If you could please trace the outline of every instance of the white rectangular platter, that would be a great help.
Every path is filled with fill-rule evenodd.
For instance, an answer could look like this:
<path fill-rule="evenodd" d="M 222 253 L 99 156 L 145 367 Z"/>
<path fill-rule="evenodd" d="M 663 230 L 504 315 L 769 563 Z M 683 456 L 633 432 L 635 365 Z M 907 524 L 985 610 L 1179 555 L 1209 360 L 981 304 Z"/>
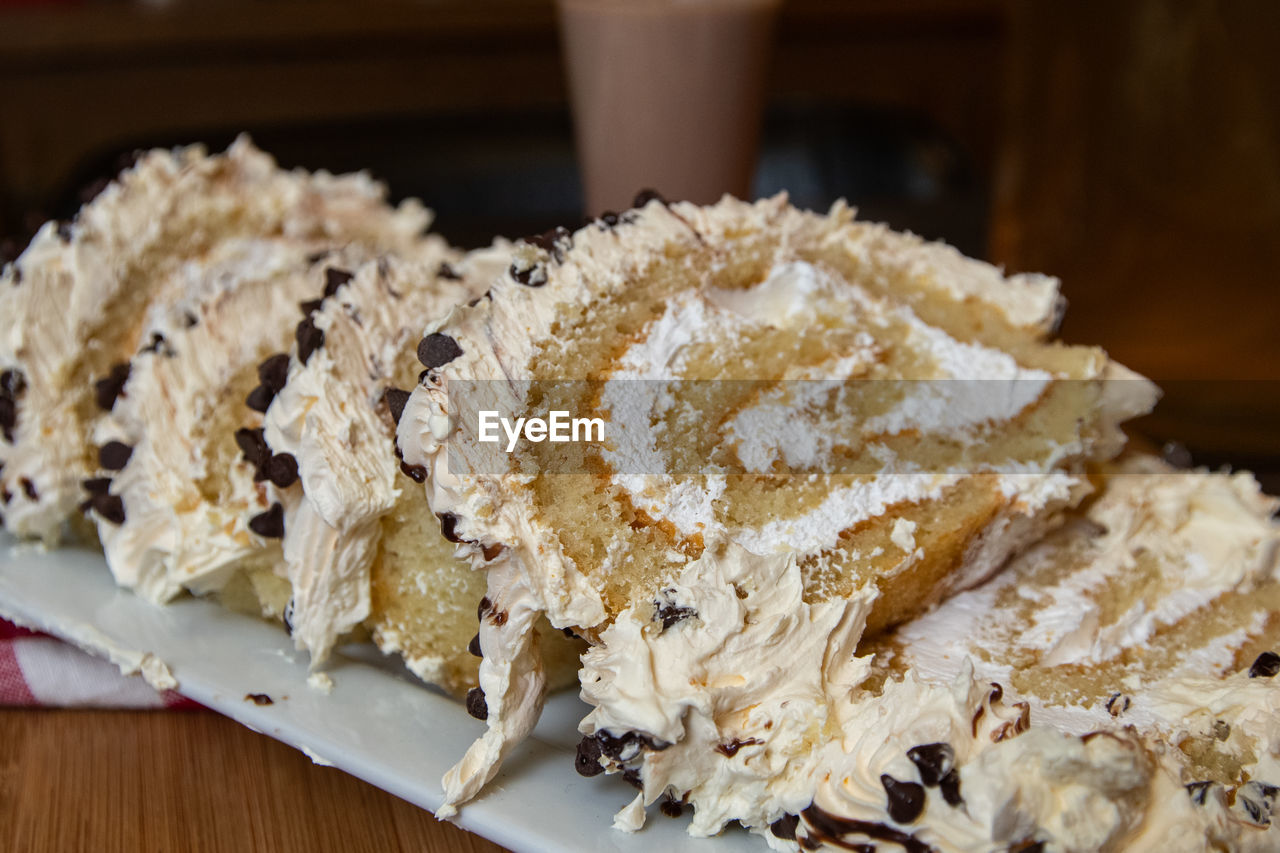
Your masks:
<path fill-rule="evenodd" d="M 415 680 L 397 661 L 358 647 L 345 648 L 329 668 L 335 687 L 328 695 L 307 686 L 308 662 L 280 627 L 227 610 L 208 600 L 187 598 L 159 608 L 115 586 L 100 553 L 79 547 L 48 551 L 21 544 L 0 533 L 0 616 L 60 637 L 98 655 L 135 667 L 147 653 L 166 663 L 183 694 L 247 726 L 301 750 L 317 762 L 330 764 L 423 808 L 434 811 L 442 801 L 441 777 L 483 728 L 457 701 Z M 735 849 L 765 850 L 767 845 L 739 830 L 714 839 L 695 839 L 684 834 L 687 819 L 669 819 L 652 809 L 646 829 L 631 835 L 611 829 L 612 817 L 636 792 L 617 777 L 582 778 L 573 770 L 577 722 L 589 710 L 572 690 L 551 697 L 534 735 L 516 750 L 484 795 L 462 809 L 455 823 L 516 851 L 685 851 L 705 853 Z M 274 703 L 261 706 L 245 699 L 250 692 L 269 695 Z"/>

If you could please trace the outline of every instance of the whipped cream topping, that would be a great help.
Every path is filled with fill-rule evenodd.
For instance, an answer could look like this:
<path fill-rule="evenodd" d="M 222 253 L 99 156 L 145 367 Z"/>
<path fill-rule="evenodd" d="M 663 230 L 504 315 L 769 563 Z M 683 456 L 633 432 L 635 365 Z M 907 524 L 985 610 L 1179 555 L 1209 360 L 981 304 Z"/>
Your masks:
<path fill-rule="evenodd" d="M 785 548 L 824 548 L 838 531 L 901 500 L 922 500 L 946 487 L 946 475 L 904 475 L 834 492 L 809 515 L 763 531 L 723 529 L 715 521 L 715 503 L 725 484 L 716 472 L 674 483 L 661 475 L 634 476 L 618 471 L 614 482 L 629 491 L 636 505 L 681 530 L 696 531 L 751 569 L 721 566 L 725 558 L 704 554 L 700 561 L 672 555 L 672 578 L 693 572 L 686 587 L 673 586 L 672 608 L 731 614 L 723 625 L 707 623 L 705 644 L 679 653 L 678 633 L 692 628 L 671 627 L 650 644 L 649 601 L 610 620 L 597 585 L 565 555 L 555 532 L 538 523 L 526 474 L 489 475 L 466 452 L 450 452 L 448 385 L 451 379 L 507 379 L 512 395 L 542 340 L 554 337 L 559 305 L 583 305 L 624 290 L 646 265 L 676 247 L 692 248 L 757 230 L 777 239 L 778 257 L 770 274 L 755 288 L 678 293 L 616 362 L 615 379 L 666 379 L 679 375 L 683 353 L 703 338 L 763 322 L 802 329 L 825 302 L 841 302 L 908 329 L 909 345 L 934 351 L 937 376 L 974 376 L 974 367 L 1028 383 L 1029 397 L 994 399 L 995 409 L 963 414 L 972 424 L 1006 413 L 1039 395 L 1038 385 L 1052 377 L 1045 371 L 1025 371 L 1012 358 L 929 327 L 916 316 L 912 301 L 918 298 L 960 298 L 995 324 L 1021 330 L 1029 342 L 1053 324 L 1057 289 L 1050 279 L 1032 278 L 1006 281 L 995 269 L 887 230 L 852 222 L 852 212 L 839 204 L 827 219 L 793 210 L 782 196 L 750 205 L 727 199 L 710 208 L 652 202 L 614 227 L 589 226 L 517 247 L 510 274 L 495 280 L 489 300 L 458 310 L 425 330 L 451 336 L 462 355 L 427 376 L 410 398 L 397 434 L 407 464 L 427 466 L 432 509 L 456 517 L 455 534 L 477 545 L 464 546 L 479 564 L 479 545 L 503 544 L 506 585 L 518 574 L 521 605 L 546 612 L 554 626 L 587 628 L 597 645 L 584 669 L 584 696 L 597 705 L 587 729 L 617 738 L 636 732 L 648 742 L 677 745 L 645 750 L 643 798 L 618 817 L 620 825 L 635 824 L 645 801 L 680 786 L 697 808 L 697 831 L 711 832 L 752 807 L 731 789 L 770 792 L 776 777 L 809 780 L 797 758 L 799 736 L 779 732 L 760 737 L 764 744 L 725 749 L 747 756 L 781 745 L 779 753 L 739 778 L 715 764 L 715 745 L 732 743 L 716 725 L 715 686 L 654 681 L 650 691 L 627 688 L 629 679 L 660 679 L 666 673 L 725 673 L 752 682 L 763 703 L 784 692 L 780 667 L 745 670 L 725 649 L 767 647 L 723 594 L 725 578 L 765 573 L 788 559 Z M 512 720 L 537 705 L 537 679 L 521 680 L 520 642 L 509 630 L 493 637 L 494 647 L 482 629 L 481 682 L 501 686 L 496 697 L 485 687 L 490 732 L 446 778 L 446 814 L 475 794 L 525 727 Z M 1089 486 L 1069 472 L 1006 473 L 997 481 L 1007 500 L 966 556 L 966 566 L 951 583 L 975 584 L 1055 522 L 1058 510 L 1079 499 Z M 788 642 L 825 652 L 843 674 L 871 602 L 855 598 L 808 615 L 771 612 L 764 624 L 787 625 Z M 896 300 L 876 274 L 867 276 L 866 292 L 791 254 L 793 245 L 832 246 L 893 276 L 911 280 L 910 298 Z M 798 379 L 853 377 L 875 360 L 875 334 Z M 1135 382 L 1142 394 L 1122 395 L 1100 414 L 1099 434 L 1109 438 L 1116 421 L 1150 405 L 1150 385 Z M 814 684 L 834 675 L 796 674 L 805 680 L 806 707 L 840 703 Z M 636 413 L 619 404 L 615 416 L 647 418 L 644 406 L 664 404 L 660 392 L 647 399 Z M 796 606 L 795 584 L 776 576 L 778 600 Z M 915 402 L 940 416 L 955 414 L 945 401 Z M 1100 379 L 1111 369 L 1104 357 L 1095 357 L 1090 377 Z M 1083 446 L 1060 448 L 1063 460 L 1091 451 Z M 664 766 L 675 782 L 644 775 Z M 622 557 L 619 541 L 609 548 L 608 562 Z M 948 283 L 958 264 L 970 271 Z M 821 743 L 820 731 L 807 734 L 811 746 Z M 640 454 L 653 450 L 642 445 L 622 449 Z M 920 258 L 937 258 L 936 271 Z"/>
<path fill-rule="evenodd" d="M 242 136 L 223 154 L 210 156 L 200 147 L 150 152 L 108 186 L 68 224 L 46 223 L 20 257 L 0 273 L 0 372 L 13 380 L 5 383 L 14 422 L 0 445 L 0 483 L 10 498 L 3 510 L 7 528 L 18 535 L 57 541 L 65 521 L 85 497 L 80 482 L 94 473 L 93 459 L 85 451 L 94 419 L 101 414 L 94 402 L 94 383 L 147 343 L 140 322 L 149 304 L 171 304 L 187 285 L 182 269 L 225 240 L 254 240 L 268 234 L 322 248 L 360 238 L 381 246 L 412 246 L 429 222 L 429 214 L 416 202 L 407 202 L 394 211 L 384 204 L 385 189 L 365 175 L 333 176 L 326 173 L 285 172 Z"/>
<path fill-rule="evenodd" d="M 485 277 L 475 275 L 471 266 L 483 268 L 496 248 L 465 259 L 435 246 L 410 262 L 388 257 L 363 266 L 314 315 L 314 325 L 325 333 L 325 345 L 304 363 L 293 357 L 286 382 L 265 415 L 265 439 L 274 453 L 290 453 L 297 461 L 301 485 L 272 490 L 285 508 L 284 557 L 294 596 L 290 619 L 296 644 L 310 652 L 313 665 L 325 660 L 337 638 L 365 620 L 370 611 L 370 567 L 382 535 L 379 519 L 394 507 L 404 480 L 395 457 L 393 423 L 383 405 L 384 395 L 400 375 L 416 373 L 414 352 L 424 319 L 439 316 L 482 291 Z M 448 262 L 458 278 L 438 276 L 440 264 Z"/>

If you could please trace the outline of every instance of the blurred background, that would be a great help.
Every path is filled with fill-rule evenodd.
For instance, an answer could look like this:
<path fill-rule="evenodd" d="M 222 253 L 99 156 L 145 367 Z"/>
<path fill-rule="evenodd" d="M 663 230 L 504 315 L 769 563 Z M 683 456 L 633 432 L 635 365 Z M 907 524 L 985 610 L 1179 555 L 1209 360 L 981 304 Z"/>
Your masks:
<path fill-rule="evenodd" d="M 1070 306 L 1062 332 L 1069 341 L 1102 344 L 1119 360 L 1163 383 L 1167 394 L 1157 414 L 1137 427 L 1157 445 L 1178 437 L 1196 462 L 1254 467 L 1273 491 L 1280 485 L 1280 66 L 1280 4 L 1270 0 L 1026 0 L 783 0 L 763 81 L 763 122 L 750 190 L 757 197 L 788 189 L 797 205 L 819 209 L 845 197 L 866 217 L 948 242 L 1014 271 L 1044 271 L 1061 277 Z M 86 189 L 118 170 L 134 149 L 199 141 L 219 150 L 244 130 L 286 166 L 371 171 L 398 197 L 418 196 L 437 212 L 437 230 L 464 247 L 581 221 L 584 211 L 562 43 L 553 0 L 435 0 L 345 3 L 328 0 L 179 0 L 140 2 L 0 2 L 0 229 L 6 255 L 17 254 L 40 221 L 73 216 Z"/>

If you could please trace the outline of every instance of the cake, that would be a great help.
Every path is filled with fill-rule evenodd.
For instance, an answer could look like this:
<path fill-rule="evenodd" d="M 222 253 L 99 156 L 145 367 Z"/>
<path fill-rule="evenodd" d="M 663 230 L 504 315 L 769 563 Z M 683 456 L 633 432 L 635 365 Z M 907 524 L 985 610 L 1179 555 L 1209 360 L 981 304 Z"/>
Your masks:
<path fill-rule="evenodd" d="M 282 265 L 337 245 L 356 243 L 372 249 L 409 249 L 419 242 L 430 216 L 414 201 L 393 209 L 384 202 L 384 189 L 366 176 L 284 171 L 243 137 L 223 154 L 210 156 L 200 146 L 144 154 L 67 223 L 46 223 L 23 253 L 0 274 L 0 317 L 5 318 L 0 343 L 0 484 L 6 528 L 16 535 L 56 543 L 86 498 L 94 500 L 98 517 L 119 516 L 115 500 L 104 492 L 85 494 L 83 480 L 98 480 L 99 450 L 90 440 L 99 417 L 112 408 L 130 376 L 130 363 L 138 354 L 168 352 L 156 323 L 180 329 L 186 317 L 163 316 L 163 306 L 177 305 L 205 271 L 220 263 L 235 266 L 234 256 Z M 120 462 L 120 450 L 109 461 Z"/>
<path fill-rule="evenodd" d="M 520 242 L 508 271 L 493 281 L 486 298 L 428 326 L 421 346 L 433 356 L 400 421 L 397 438 L 406 464 L 427 467 L 429 503 L 489 575 L 488 607 L 482 610 L 480 687 L 470 698 L 490 728 L 446 778 L 445 816 L 477 793 L 537 718 L 543 686 L 532 625 L 540 614 L 587 639 L 581 695 L 595 707 L 584 722 L 579 770 L 622 772 L 642 787 L 641 807 L 674 792 L 696 807 L 692 832 L 711 835 L 732 819 L 756 828 L 778 819 L 784 804 L 765 796 L 722 803 L 723 778 L 745 741 L 765 750 L 754 766 L 762 790 L 805 768 L 817 734 L 839 723 L 832 710 L 852 687 L 850 658 L 857 642 L 992 574 L 1007 557 L 1051 528 L 1089 489 L 1083 463 L 1115 453 L 1122 442 L 1117 423 L 1150 407 L 1154 389 L 1095 350 L 1048 341 L 1060 307 L 1054 280 L 1038 276 L 1010 277 L 947 248 L 859 221 L 840 203 L 826 217 L 797 211 L 782 196 L 750 204 L 727 198 L 711 208 L 644 198 L 637 209 Z M 482 440 L 479 414 L 490 409 L 516 417 L 563 411 L 616 428 L 609 439 L 566 444 L 529 441 L 519 454 Z"/>
<path fill-rule="evenodd" d="M 477 658 L 469 648 L 475 632 L 475 614 L 485 590 L 484 577 L 454 555 L 457 545 L 445 537 L 418 484 L 426 473 L 399 463 L 394 454 L 395 421 L 422 367 L 415 352 L 422 322 L 480 295 L 491 270 L 509 264 L 509 249 L 497 244 L 490 249 L 436 259 L 432 265 L 386 257 L 342 273 L 344 284 L 312 310 L 308 322 L 323 335 L 324 345 L 303 361 L 304 350 L 271 357 L 283 366 L 262 429 L 242 428 L 237 435 L 247 461 L 265 482 L 264 497 L 244 522 L 279 517 L 284 572 L 289 584 L 288 622 L 297 647 L 309 651 L 313 665 L 324 662 L 336 642 L 363 625 L 382 651 L 399 654 L 417 676 L 459 694 L 476 685 Z M 554 682 L 561 686 L 576 679 L 576 647 L 559 635 L 544 638 Z M 293 459 L 298 476 L 283 482 L 271 476 L 279 458 Z"/>

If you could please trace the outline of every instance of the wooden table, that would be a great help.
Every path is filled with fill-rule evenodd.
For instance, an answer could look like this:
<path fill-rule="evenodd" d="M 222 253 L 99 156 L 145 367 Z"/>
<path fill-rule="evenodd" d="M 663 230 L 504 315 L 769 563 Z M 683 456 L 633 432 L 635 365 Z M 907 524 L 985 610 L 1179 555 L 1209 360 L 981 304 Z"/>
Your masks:
<path fill-rule="evenodd" d="M 305 851 L 309 853 L 407 850 L 491 853 L 503 848 L 435 819 L 431 814 L 336 769 L 317 766 L 299 752 L 209 711 L 148 711 L 0 710 L 0 849 L 16 851 L 130 851 Z"/>

